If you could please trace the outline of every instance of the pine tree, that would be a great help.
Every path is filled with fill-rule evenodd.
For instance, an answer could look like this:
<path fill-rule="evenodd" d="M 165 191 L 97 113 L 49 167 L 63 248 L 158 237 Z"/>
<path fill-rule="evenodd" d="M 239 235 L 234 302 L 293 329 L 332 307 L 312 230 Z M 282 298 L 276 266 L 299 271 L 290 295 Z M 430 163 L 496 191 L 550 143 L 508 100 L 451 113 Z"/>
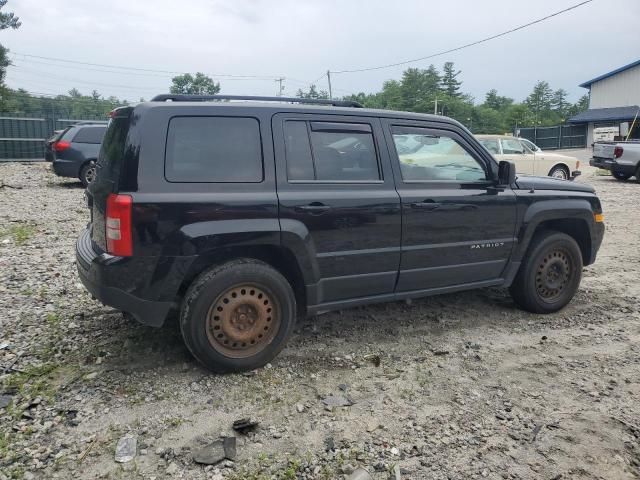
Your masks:
<path fill-rule="evenodd" d="M 452 97 L 457 97 L 461 96 L 460 89 L 462 82 L 456 78 L 462 71 L 455 71 L 453 62 L 446 62 L 443 67 L 443 72 L 442 79 L 441 83 L 443 92 Z"/>

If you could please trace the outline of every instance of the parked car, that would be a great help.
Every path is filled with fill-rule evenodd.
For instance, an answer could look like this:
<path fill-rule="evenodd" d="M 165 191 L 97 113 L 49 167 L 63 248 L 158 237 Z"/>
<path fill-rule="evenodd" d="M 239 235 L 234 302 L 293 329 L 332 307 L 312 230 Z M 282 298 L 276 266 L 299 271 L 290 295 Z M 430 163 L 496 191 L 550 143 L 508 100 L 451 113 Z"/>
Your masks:
<path fill-rule="evenodd" d="M 516 303 L 532 313 L 557 312 L 571 300 L 579 286 L 583 265 L 594 263 L 605 229 L 600 201 L 589 185 L 530 176 L 516 177 L 514 164 L 496 161 L 461 124 L 447 117 L 359 108 L 356 102 L 258 97 L 162 95 L 152 101 L 114 110 L 98 157 L 96 180 L 86 189 L 91 221 L 76 242 L 78 275 L 89 292 L 105 304 L 129 313 L 145 325 L 161 326 L 171 311 L 179 312 L 181 333 L 191 353 L 213 372 L 251 370 L 270 362 L 284 346 L 298 316 L 363 305 L 491 286 L 508 287 Z"/>
<path fill-rule="evenodd" d="M 596 167 L 610 170 L 614 178 L 623 181 L 635 176 L 636 182 L 640 183 L 640 141 L 617 142 L 604 141 L 600 142 L 595 142 L 593 148 L 593 155 L 589 165 Z"/>
<path fill-rule="evenodd" d="M 505 160 L 515 162 L 517 173 L 528 175 L 549 176 L 565 180 L 572 179 L 580 175 L 580 161 L 574 157 L 552 152 L 544 151 L 527 139 L 510 136 L 492 135 L 476 135 L 481 144 L 490 151 L 498 161 Z"/>
<path fill-rule="evenodd" d="M 95 165 L 101 142 L 106 130 L 106 122 L 98 123 L 82 123 L 71 126 L 64 130 L 62 134 L 53 144 L 53 152 L 54 156 L 52 166 L 55 173 L 59 176 L 65 177 L 78 178 L 85 187 L 95 179 Z"/>
<path fill-rule="evenodd" d="M 56 141 L 60 139 L 65 130 L 55 130 L 49 138 L 45 140 L 45 161 L 49 162 L 53 162 L 54 158 L 54 145 Z"/>

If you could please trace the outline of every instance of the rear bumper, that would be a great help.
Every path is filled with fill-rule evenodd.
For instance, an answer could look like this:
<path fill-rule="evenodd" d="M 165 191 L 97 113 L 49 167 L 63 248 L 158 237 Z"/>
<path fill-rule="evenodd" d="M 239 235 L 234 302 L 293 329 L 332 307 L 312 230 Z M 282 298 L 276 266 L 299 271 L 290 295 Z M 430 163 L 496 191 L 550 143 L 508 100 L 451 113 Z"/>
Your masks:
<path fill-rule="evenodd" d="M 52 167 L 55 174 L 59 176 L 64 177 L 78 178 L 79 176 L 80 164 L 75 161 L 66 160 L 54 158 L 52 162 Z"/>
<path fill-rule="evenodd" d="M 193 259 L 192 257 L 115 257 L 96 250 L 91 241 L 90 230 L 86 229 L 79 237 L 76 243 L 76 260 L 79 278 L 91 295 L 106 305 L 130 314 L 138 321 L 143 324 L 157 327 L 162 326 L 171 308 L 175 307 L 175 297 L 184 278 L 176 272 L 186 272 Z"/>
<path fill-rule="evenodd" d="M 608 170 L 610 170 L 613 163 L 614 163 L 612 159 L 596 157 L 592 157 L 589 163 L 591 165 L 590 166 Z"/>

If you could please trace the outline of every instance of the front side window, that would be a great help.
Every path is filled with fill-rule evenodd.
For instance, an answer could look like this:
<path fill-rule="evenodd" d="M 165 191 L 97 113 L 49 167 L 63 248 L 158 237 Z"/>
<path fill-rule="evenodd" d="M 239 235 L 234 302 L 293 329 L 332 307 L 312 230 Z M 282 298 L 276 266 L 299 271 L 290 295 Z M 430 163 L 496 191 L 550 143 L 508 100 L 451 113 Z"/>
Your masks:
<path fill-rule="evenodd" d="M 525 149 L 521 143 L 516 139 L 501 139 L 503 152 L 505 154 L 525 154 Z"/>
<path fill-rule="evenodd" d="M 167 137 L 165 159 L 165 177 L 169 182 L 256 183 L 263 181 L 263 164 L 259 124 L 256 119 L 243 117 L 175 117 L 170 120 Z"/>
<path fill-rule="evenodd" d="M 381 179 L 373 134 L 369 125 L 359 124 L 295 121 L 286 121 L 284 126 L 287 168 L 287 173 L 289 181 L 377 181 Z"/>
<path fill-rule="evenodd" d="M 539 150 L 539 148 L 532 142 L 526 139 L 520 139 L 520 141 L 525 147 L 526 148 L 534 152 Z"/>
<path fill-rule="evenodd" d="M 479 141 L 490 153 L 495 155 L 500 154 L 500 150 L 499 148 L 498 141 L 495 139 L 479 139 Z"/>
<path fill-rule="evenodd" d="M 393 127 L 393 137 L 400 164 L 403 181 L 446 181 L 465 182 L 484 181 L 487 177 L 483 166 L 455 139 L 446 135 L 414 128 Z"/>

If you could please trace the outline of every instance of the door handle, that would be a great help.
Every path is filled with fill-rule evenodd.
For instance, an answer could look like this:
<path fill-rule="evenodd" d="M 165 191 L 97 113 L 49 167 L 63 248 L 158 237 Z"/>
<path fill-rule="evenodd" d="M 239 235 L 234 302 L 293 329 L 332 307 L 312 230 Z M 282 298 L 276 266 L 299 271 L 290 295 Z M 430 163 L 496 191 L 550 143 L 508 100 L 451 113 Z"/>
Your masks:
<path fill-rule="evenodd" d="M 323 213 L 331 209 L 332 207 L 324 204 L 320 202 L 313 202 L 308 205 L 294 207 L 295 211 L 303 213 L 308 213 L 314 215 L 318 215 Z"/>
<path fill-rule="evenodd" d="M 431 211 L 437 210 L 441 205 L 440 203 L 431 202 L 427 201 L 422 201 L 424 202 L 418 202 L 412 203 L 410 204 L 411 208 L 420 209 Z"/>

